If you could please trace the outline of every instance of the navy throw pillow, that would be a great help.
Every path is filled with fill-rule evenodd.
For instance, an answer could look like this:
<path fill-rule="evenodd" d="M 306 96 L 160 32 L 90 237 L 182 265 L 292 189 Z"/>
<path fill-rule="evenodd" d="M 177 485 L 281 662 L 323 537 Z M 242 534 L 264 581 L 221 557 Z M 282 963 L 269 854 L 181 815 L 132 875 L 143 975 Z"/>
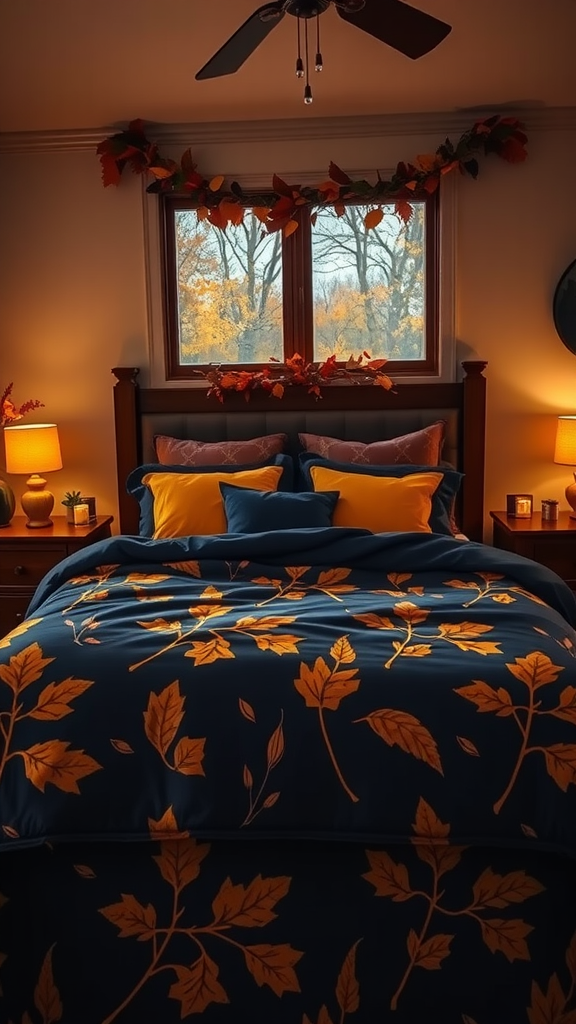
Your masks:
<path fill-rule="evenodd" d="M 282 466 L 282 472 L 278 486 L 279 491 L 292 492 L 294 476 L 292 456 L 284 454 L 279 454 L 261 462 L 242 465 L 201 466 L 199 467 L 157 464 L 149 464 L 138 467 L 129 474 L 126 483 L 127 492 L 135 497 L 140 506 L 139 535 L 143 537 L 152 537 L 154 530 L 154 498 L 152 492 L 142 481 L 144 476 L 150 473 L 176 473 L 193 474 L 223 472 L 230 473 L 262 468 L 268 466 Z"/>
<path fill-rule="evenodd" d="M 267 531 L 331 527 L 332 517 L 339 495 L 338 491 L 287 493 L 278 491 L 274 492 L 264 492 L 227 483 L 220 483 L 229 533 L 259 533 Z"/>

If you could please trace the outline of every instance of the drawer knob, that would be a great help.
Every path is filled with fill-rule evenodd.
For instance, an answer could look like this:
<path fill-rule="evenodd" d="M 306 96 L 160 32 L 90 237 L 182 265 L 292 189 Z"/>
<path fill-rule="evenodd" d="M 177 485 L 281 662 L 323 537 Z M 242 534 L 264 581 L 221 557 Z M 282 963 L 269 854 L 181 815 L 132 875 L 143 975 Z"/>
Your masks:
<path fill-rule="evenodd" d="M 19 565 L 18 565 L 14 567 L 14 574 L 17 575 L 23 575 L 27 572 L 25 566 Z"/>

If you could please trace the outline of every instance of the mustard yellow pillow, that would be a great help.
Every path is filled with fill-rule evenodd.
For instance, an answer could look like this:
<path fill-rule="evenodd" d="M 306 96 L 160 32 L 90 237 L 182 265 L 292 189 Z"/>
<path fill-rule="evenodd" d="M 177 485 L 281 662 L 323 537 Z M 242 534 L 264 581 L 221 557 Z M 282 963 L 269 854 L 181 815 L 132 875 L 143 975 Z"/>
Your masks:
<path fill-rule="evenodd" d="M 279 465 L 241 472 L 189 473 L 148 473 L 141 480 L 152 492 L 154 503 L 154 539 L 182 536 L 226 533 L 227 526 L 222 497 L 219 485 L 221 481 L 262 491 L 276 491 L 283 470 Z"/>
<path fill-rule="evenodd" d="M 324 490 L 338 491 L 340 495 L 333 516 L 333 525 L 366 529 L 375 533 L 401 531 L 432 532 L 429 522 L 432 506 L 432 497 L 443 478 L 441 473 L 416 473 L 401 477 L 383 477 L 366 474 L 353 474 L 312 465 L 309 470 L 315 490 Z"/>

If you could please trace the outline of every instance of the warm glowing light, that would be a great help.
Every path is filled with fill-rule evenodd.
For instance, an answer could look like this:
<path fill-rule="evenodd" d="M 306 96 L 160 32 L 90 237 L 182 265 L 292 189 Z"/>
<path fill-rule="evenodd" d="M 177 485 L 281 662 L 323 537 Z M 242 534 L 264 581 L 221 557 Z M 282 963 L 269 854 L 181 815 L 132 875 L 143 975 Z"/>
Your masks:
<path fill-rule="evenodd" d="M 558 418 L 554 458 L 555 463 L 563 465 L 576 465 L 576 416 L 560 416 Z"/>
<path fill-rule="evenodd" d="M 13 474 L 25 474 L 56 471 L 62 469 L 62 463 L 57 426 L 53 424 L 30 424 L 4 428 L 4 434 L 6 453 L 6 472 Z"/>

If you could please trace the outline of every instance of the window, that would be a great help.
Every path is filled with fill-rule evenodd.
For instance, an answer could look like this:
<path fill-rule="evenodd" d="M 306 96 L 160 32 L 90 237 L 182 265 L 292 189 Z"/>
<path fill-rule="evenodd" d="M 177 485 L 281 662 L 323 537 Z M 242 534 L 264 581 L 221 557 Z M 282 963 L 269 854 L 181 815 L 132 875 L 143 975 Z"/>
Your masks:
<path fill-rule="evenodd" d="M 392 203 L 385 205 L 383 220 L 368 231 L 363 221 L 371 207 L 359 202 L 346 204 L 340 217 L 330 205 L 312 212 L 307 206 L 300 209 L 298 229 L 287 238 L 280 232 L 268 234 L 259 218 L 260 207 L 246 207 L 242 224 L 228 226 L 225 232 L 205 219 L 200 221 L 188 199 L 171 195 L 161 196 L 164 245 L 164 288 L 167 331 L 166 356 L 168 379 L 186 378 L 211 363 L 252 366 L 299 353 L 308 361 L 321 361 L 333 354 L 342 360 L 365 351 L 373 358 L 388 358 L 391 372 L 435 373 L 438 365 L 438 204 L 436 195 L 414 197 L 412 218 L 405 224 Z"/>

